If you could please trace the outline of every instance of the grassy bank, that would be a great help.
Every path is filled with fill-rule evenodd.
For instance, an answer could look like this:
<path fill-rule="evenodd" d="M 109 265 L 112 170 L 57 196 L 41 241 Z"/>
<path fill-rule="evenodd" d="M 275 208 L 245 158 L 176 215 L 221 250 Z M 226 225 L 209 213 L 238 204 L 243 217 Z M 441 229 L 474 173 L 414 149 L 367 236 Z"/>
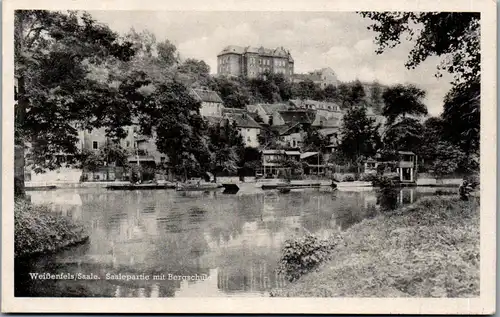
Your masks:
<path fill-rule="evenodd" d="M 84 229 L 81 225 L 75 223 L 69 218 L 59 215 L 53 213 L 48 206 L 39 205 L 35 205 L 23 200 L 17 200 L 15 203 L 14 216 L 15 214 L 15 257 L 18 258 L 46 253 L 54 252 L 66 247 L 86 241 L 89 238 Z"/>
<path fill-rule="evenodd" d="M 272 291 L 272 296 L 307 297 L 472 297 L 479 296 L 479 200 L 463 202 L 454 197 L 432 197 L 420 201 L 413 205 L 391 213 L 362 221 L 341 234 L 341 242 L 335 246 L 328 260 L 319 266 L 317 271 L 308 273 L 288 285 L 285 289 Z"/>

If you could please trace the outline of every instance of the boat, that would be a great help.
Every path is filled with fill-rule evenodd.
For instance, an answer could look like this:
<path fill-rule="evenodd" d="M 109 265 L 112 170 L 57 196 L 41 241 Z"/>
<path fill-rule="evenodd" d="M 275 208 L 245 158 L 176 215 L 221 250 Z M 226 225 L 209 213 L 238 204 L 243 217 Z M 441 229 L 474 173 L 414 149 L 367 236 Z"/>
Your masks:
<path fill-rule="evenodd" d="M 214 190 L 224 187 L 220 185 L 213 183 L 207 183 L 205 184 L 179 184 L 176 189 L 178 191 L 203 191 Z"/>
<path fill-rule="evenodd" d="M 284 188 L 296 189 L 303 188 L 317 188 L 321 187 L 321 183 L 300 184 L 296 184 L 284 183 L 282 184 L 263 184 L 261 188 L 264 190 L 268 190 Z"/>
<path fill-rule="evenodd" d="M 105 187 L 109 190 L 151 190 L 170 189 L 176 189 L 175 185 L 167 184 L 125 184 L 123 185 L 109 185 Z"/>
<path fill-rule="evenodd" d="M 46 186 L 27 186 L 25 187 L 25 191 L 40 191 L 53 190 L 57 189 L 57 186 L 53 185 L 48 185 Z"/>

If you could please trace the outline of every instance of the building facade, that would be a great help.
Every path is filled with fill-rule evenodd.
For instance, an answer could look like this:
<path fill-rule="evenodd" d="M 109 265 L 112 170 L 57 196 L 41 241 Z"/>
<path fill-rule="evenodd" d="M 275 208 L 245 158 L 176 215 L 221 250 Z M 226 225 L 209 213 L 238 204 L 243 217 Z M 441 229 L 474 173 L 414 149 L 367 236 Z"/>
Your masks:
<path fill-rule="evenodd" d="M 222 112 L 224 108 L 223 102 L 219 95 L 214 91 L 206 89 L 192 89 L 191 92 L 192 96 L 201 103 L 200 111 L 200 115 L 205 116 L 222 117 Z"/>
<path fill-rule="evenodd" d="M 217 70 L 217 75 L 234 76 L 243 76 L 247 78 L 259 78 L 263 73 L 268 72 L 276 74 L 282 74 L 287 78 L 291 78 L 294 72 L 294 61 L 289 51 L 281 47 L 274 49 L 270 49 L 262 47 L 258 48 L 248 46 L 246 47 L 231 45 L 224 48 L 217 56 L 218 63 Z"/>
<path fill-rule="evenodd" d="M 298 83 L 308 80 L 311 80 L 315 84 L 324 89 L 325 88 L 330 85 L 337 87 L 339 82 L 335 73 L 330 67 L 326 67 L 328 68 L 324 68 L 310 72 L 307 74 L 293 74 L 293 82 Z"/>

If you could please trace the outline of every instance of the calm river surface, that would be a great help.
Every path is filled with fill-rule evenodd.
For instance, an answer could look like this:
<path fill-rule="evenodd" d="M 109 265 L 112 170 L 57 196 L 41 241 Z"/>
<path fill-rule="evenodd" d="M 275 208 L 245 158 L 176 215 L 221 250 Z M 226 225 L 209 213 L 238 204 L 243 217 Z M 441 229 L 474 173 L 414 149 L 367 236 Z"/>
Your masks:
<path fill-rule="evenodd" d="M 16 296 L 51 296 L 142 297 L 237 296 L 267 296 L 270 289 L 282 286 L 284 281 L 274 273 L 283 243 L 286 239 L 309 232 L 324 236 L 344 230 L 363 219 L 381 213 L 380 198 L 374 190 L 332 192 L 329 188 L 297 190 L 284 195 L 272 190 L 265 192 L 257 188 L 250 193 L 224 194 L 220 191 L 204 192 L 179 192 L 172 190 L 134 191 L 108 191 L 104 189 L 70 189 L 29 193 L 33 203 L 53 203 L 54 212 L 65 214 L 86 225 L 90 233 L 89 243 L 52 255 L 42 257 L 16 265 Z M 99 280 L 38 280 L 30 278 L 29 273 L 82 274 L 89 277 L 98 276 Z M 425 195 L 431 195 L 436 189 L 404 189 L 397 194 L 397 204 L 409 203 Z M 124 280 L 118 278 L 120 273 L 124 276 L 141 275 L 149 280 Z"/>

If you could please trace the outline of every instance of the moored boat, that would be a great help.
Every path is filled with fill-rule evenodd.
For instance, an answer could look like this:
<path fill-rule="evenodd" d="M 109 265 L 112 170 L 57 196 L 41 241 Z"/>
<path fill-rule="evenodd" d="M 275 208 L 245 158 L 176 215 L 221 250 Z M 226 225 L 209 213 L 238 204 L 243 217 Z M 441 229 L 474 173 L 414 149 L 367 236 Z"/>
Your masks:
<path fill-rule="evenodd" d="M 175 189 L 175 185 L 167 184 L 127 184 L 125 185 L 108 185 L 106 188 L 109 190 L 151 190 L 170 189 Z"/>

